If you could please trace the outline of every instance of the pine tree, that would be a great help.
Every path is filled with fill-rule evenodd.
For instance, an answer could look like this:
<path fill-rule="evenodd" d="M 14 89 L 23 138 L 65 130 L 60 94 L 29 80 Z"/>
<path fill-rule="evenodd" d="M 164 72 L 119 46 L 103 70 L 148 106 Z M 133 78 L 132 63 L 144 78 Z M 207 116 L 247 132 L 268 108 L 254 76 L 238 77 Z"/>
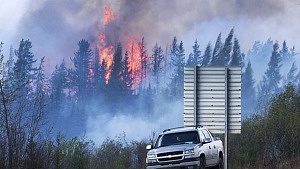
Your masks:
<path fill-rule="evenodd" d="M 204 66 L 209 66 L 210 65 L 210 61 L 212 56 L 212 50 L 211 45 L 209 42 L 206 48 L 203 56 L 203 60 L 201 65 Z"/>
<path fill-rule="evenodd" d="M 32 44 L 29 40 L 26 40 L 22 39 L 19 46 L 18 50 L 15 51 L 15 55 L 17 56 L 17 59 L 14 66 L 15 77 L 20 83 L 21 84 L 27 83 L 31 83 L 35 77 L 35 72 L 36 68 L 33 67 L 34 63 L 38 60 L 34 59 L 33 53 L 31 52 Z M 28 90 L 31 90 L 29 86 L 27 86 L 26 89 L 24 88 L 26 91 L 23 90 L 24 93 L 21 95 L 27 95 L 27 94 L 29 91 Z"/>
<path fill-rule="evenodd" d="M 288 85 L 290 83 L 292 85 L 296 86 L 297 84 L 297 74 L 296 74 L 298 70 L 296 66 L 296 64 L 294 61 L 288 73 L 287 72 L 287 76 L 285 80 L 284 85 Z"/>
<path fill-rule="evenodd" d="M 183 97 L 183 91 L 184 81 L 183 83 L 184 75 L 184 64 L 185 66 L 184 60 L 185 56 L 184 51 L 183 42 L 181 41 L 176 54 L 174 58 L 173 56 L 172 62 L 173 68 L 174 66 L 174 71 L 171 77 L 170 88 L 170 92 L 172 97 L 174 97 L 174 99 L 179 99 Z"/>
<path fill-rule="evenodd" d="M 65 99 L 66 95 L 65 95 L 64 91 L 67 87 L 68 77 L 67 79 L 68 73 L 67 69 L 65 65 L 65 61 L 63 60 L 61 64 L 59 66 L 57 65 L 56 64 L 55 69 L 51 76 L 51 90 L 52 88 L 51 95 L 51 99 L 54 106 L 57 111 L 61 110 L 62 109 L 64 104 L 65 104 Z"/>
<path fill-rule="evenodd" d="M 163 55 L 163 51 L 161 47 L 156 43 L 156 44 L 153 49 L 153 53 L 151 59 L 152 70 L 152 74 L 154 78 L 156 89 L 157 92 L 159 90 L 160 82 L 159 84 L 161 75 L 160 73 L 162 72 Z"/>
<path fill-rule="evenodd" d="M 287 46 L 286 41 L 284 40 L 281 51 L 280 52 L 282 56 L 282 61 L 285 62 L 290 60 L 291 58 L 291 54 L 290 56 L 289 50 Z"/>
<path fill-rule="evenodd" d="M 221 34 L 220 32 L 216 41 L 212 56 L 211 65 L 211 66 L 215 66 L 219 64 L 217 62 L 221 51 L 223 47 L 223 44 L 221 38 Z"/>
<path fill-rule="evenodd" d="M 256 96 L 255 85 L 255 81 L 253 75 L 253 70 L 251 64 L 251 62 L 249 61 L 246 67 L 245 72 L 243 72 L 242 77 L 242 109 L 244 113 L 243 115 L 244 117 L 248 117 L 254 113 L 253 111 L 254 111 L 256 103 Z"/>
<path fill-rule="evenodd" d="M 273 45 L 273 51 L 270 60 L 268 64 L 268 67 L 262 80 L 259 84 L 258 89 L 258 98 L 260 106 L 263 106 L 265 110 L 262 110 L 266 113 L 268 109 L 268 106 L 264 106 L 265 105 L 268 105 L 269 100 L 272 96 L 273 95 L 277 94 L 280 90 L 280 89 L 279 85 L 282 78 L 280 74 L 281 62 L 281 56 L 279 52 L 279 46 L 277 42 Z"/>
<path fill-rule="evenodd" d="M 93 69 L 94 73 L 93 82 L 93 88 L 94 92 L 93 93 L 94 97 L 104 96 L 105 92 L 106 84 L 106 77 L 105 79 L 106 72 L 106 68 L 105 70 L 106 66 L 107 68 L 105 60 L 100 61 L 100 59 L 99 54 L 97 48 L 95 51 L 94 62 L 93 66 L 94 65 Z"/>
<path fill-rule="evenodd" d="M 134 78 L 132 76 L 132 70 L 130 70 L 129 59 L 128 53 L 126 50 L 125 54 L 121 76 L 121 81 L 123 85 L 122 89 L 123 93 L 124 96 L 127 97 L 131 96 L 133 94 L 133 90 L 132 90 Z"/>
<path fill-rule="evenodd" d="M 201 56 L 200 46 L 199 45 L 197 41 L 198 40 L 195 40 L 193 48 L 193 62 L 194 66 L 199 66 L 203 59 Z"/>
<path fill-rule="evenodd" d="M 194 54 L 190 53 L 187 60 L 186 65 L 186 66 L 191 67 L 195 66 L 193 62 L 193 55 Z"/>
<path fill-rule="evenodd" d="M 232 41 L 234 30 L 233 28 L 232 28 L 226 39 L 223 47 L 222 50 L 221 50 L 217 60 L 216 63 L 217 66 L 227 66 L 229 64 L 231 52 L 232 50 Z"/>
<path fill-rule="evenodd" d="M 237 38 L 234 39 L 233 52 L 231 58 L 232 58 L 231 61 L 229 65 L 232 66 L 237 66 L 241 67 L 245 66 L 243 64 L 243 58 L 244 60 L 243 56 L 244 57 L 240 50 L 240 46 Z"/>
<path fill-rule="evenodd" d="M 195 66 L 199 66 L 202 61 L 201 55 L 200 46 L 198 44 L 196 39 L 193 46 L 193 53 L 190 53 L 188 59 L 186 63 L 186 66 L 194 67 Z"/>
<path fill-rule="evenodd" d="M 108 101 L 113 104 L 109 105 L 111 106 L 112 112 L 116 113 L 121 107 L 120 108 L 121 99 L 124 98 L 124 93 L 125 93 L 122 80 L 123 63 L 122 60 L 122 48 L 121 43 L 118 43 L 118 44 L 113 56 L 113 61 L 111 73 L 110 77 L 108 81 L 107 88 L 107 93 Z"/>
<path fill-rule="evenodd" d="M 86 99 L 89 94 L 90 87 L 89 89 L 90 82 L 89 75 L 91 68 L 91 61 L 92 51 L 91 51 L 89 42 L 83 39 L 84 40 L 79 41 L 78 44 L 79 49 L 75 52 L 74 56 L 75 57 L 70 60 L 73 62 L 75 70 L 73 70 L 73 85 L 77 88 L 77 92 L 76 93 L 78 101 L 82 101 L 86 100 Z"/>
<path fill-rule="evenodd" d="M 179 47 L 177 43 L 177 39 L 175 36 L 172 42 L 172 44 L 170 48 L 170 59 L 171 57 L 170 71 L 173 72 L 175 68 L 174 67 L 173 63 L 177 56 L 178 52 L 179 48 L 178 50 Z"/>
<path fill-rule="evenodd" d="M 140 84 L 145 84 L 144 80 L 147 79 L 147 71 L 148 67 L 147 69 L 148 57 L 146 47 L 145 47 L 146 45 L 144 37 L 143 36 L 142 41 L 139 46 L 140 46 L 140 50 L 141 64 L 141 69 Z"/>
<path fill-rule="evenodd" d="M 265 73 L 266 78 L 268 79 L 268 86 L 270 90 L 270 91 L 274 92 L 274 94 L 279 92 L 279 86 L 281 78 L 282 78 L 280 74 L 280 69 L 282 65 L 281 64 L 282 59 L 280 54 L 279 51 L 279 46 L 277 42 L 276 42 L 273 47 L 273 50 L 272 55 L 268 64 L 268 68 Z"/>

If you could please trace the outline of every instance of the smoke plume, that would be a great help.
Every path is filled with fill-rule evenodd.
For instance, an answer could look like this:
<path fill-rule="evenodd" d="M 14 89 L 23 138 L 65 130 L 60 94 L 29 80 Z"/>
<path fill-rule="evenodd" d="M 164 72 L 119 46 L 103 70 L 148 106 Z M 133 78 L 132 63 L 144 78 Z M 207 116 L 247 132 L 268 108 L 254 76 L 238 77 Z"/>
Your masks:
<path fill-rule="evenodd" d="M 219 0 L 184 0 L 166 0 L 162 1 L 156 0 L 147 1 L 143 0 L 124 0 L 120 1 L 116 0 L 111 1 L 105 0 L 79 0 L 75 1 L 71 0 L 38 0 L 32 1 L 18 26 L 18 33 L 15 38 L 17 42 L 23 38 L 30 39 L 33 43 L 35 56 L 39 57 L 46 56 L 50 71 L 54 69 L 54 66 L 64 58 L 68 61 L 73 54 L 77 47 L 77 42 L 82 39 L 86 39 L 94 44 L 100 31 L 104 31 L 114 35 L 114 41 L 122 41 L 121 35 L 132 35 L 140 39 L 144 37 L 150 49 L 154 46 L 156 42 L 165 46 L 175 36 L 183 37 L 185 33 L 192 29 L 197 25 L 199 25 L 214 18 L 230 18 L 243 17 L 246 19 L 266 19 L 270 17 L 275 17 L 285 12 L 285 4 L 290 1 L 272 0 L 263 1 L 257 0 L 252 1 L 244 0 L 231 0 L 227 1 Z M 111 7 L 116 14 L 117 18 L 113 25 L 109 26 L 104 30 L 102 23 L 105 5 Z"/>

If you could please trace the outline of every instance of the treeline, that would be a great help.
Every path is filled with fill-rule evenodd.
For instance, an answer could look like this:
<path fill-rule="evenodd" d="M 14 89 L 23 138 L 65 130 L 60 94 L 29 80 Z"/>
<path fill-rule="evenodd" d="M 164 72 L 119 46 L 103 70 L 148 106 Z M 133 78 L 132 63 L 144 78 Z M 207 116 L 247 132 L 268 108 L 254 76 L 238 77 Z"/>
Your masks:
<path fill-rule="evenodd" d="M 261 116 L 253 121 L 250 126 L 258 123 L 269 116 L 271 108 L 270 99 L 281 92 L 286 84 L 291 84 L 298 88 L 300 80 L 300 74 L 294 62 L 286 75 L 282 75 L 281 69 L 283 64 L 294 61 L 295 48 L 289 49 L 284 41 L 281 50 L 278 42 L 268 41 L 264 44 L 257 41 L 247 55 L 241 52 L 239 42 L 232 29 L 223 43 L 220 32 L 214 46 L 210 42 L 202 53 L 196 39 L 194 43 L 192 52 L 186 57 L 183 41 L 178 42 L 176 36 L 165 50 L 157 44 L 153 48 L 152 53 L 145 49 L 145 41 L 142 39 L 141 62 L 142 72 L 136 73 L 134 77 L 129 65 L 130 53 L 119 44 L 115 47 L 109 80 L 107 76 L 106 61 L 100 61 L 99 49 L 92 50 L 90 44 L 87 40 L 78 41 L 78 49 L 70 60 L 72 66 L 67 68 L 65 59 L 56 66 L 54 71 L 49 78 L 45 76 L 45 59 L 37 60 L 32 52 L 32 43 L 28 40 L 21 40 L 18 49 L 12 49 L 8 58 L 3 57 L 1 43 L 0 50 L 1 57 L 0 62 L 0 121 L 0 168 L 7 168 L 11 169 L 20 168 L 59 168 L 83 168 L 87 166 L 91 169 L 94 165 L 92 158 L 102 158 L 101 154 L 110 154 L 105 148 L 120 155 L 120 163 L 102 163 L 110 168 L 116 168 L 120 166 L 110 166 L 119 164 L 128 168 L 129 165 L 138 168 L 145 163 L 138 160 L 144 160 L 143 154 L 145 142 L 131 143 L 120 142 L 116 140 L 109 140 L 103 143 L 100 147 L 94 146 L 92 142 L 74 136 L 80 135 L 85 131 L 88 117 L 106 113 L 112 116 L 122 113 L 149 117 L 153 114 L 171 113 L 161 105 L 163 99 L 165 104 L 170 105 L 181 101 L 183 111 L 183 72 L 184 66 L 239 66 L 243 67 L 242 78 L 242 106 L 243 114 L 250 115 L 259 112 Z M 255 83 L 251 60 L 255 60 L 261 57 L 267 58 L 268 63 L 261 82 Z M 140 82 L 138 86 L 132 87 L 133 83 L 138 78 Z M 243 134 L 245 126 L 251 118 L 243 123 Z M 135 165 L 136 159 L 138 159 L 137 166 Z M 75 162 L 83 160 L 80 164 Z"/>
<path fill-rule="evenodd" d="M 293 159 L 298 159 L 300 155 L 300 90 L 295 88 L 292 84 L 285 87 L 284 91 L 278 94 L 270 100 L 270 105 L 266 114 L 262 115 L 257 114 L 243 121 L 242 126 L 242 131 L 241 135 L 230 135 L 229 144 L 229 160 L 231 168 L 277 168 L 280 166 L 283 168 L 298 168 L 300 163 L 286 163 L 288 162 L 292 162 Z"/>

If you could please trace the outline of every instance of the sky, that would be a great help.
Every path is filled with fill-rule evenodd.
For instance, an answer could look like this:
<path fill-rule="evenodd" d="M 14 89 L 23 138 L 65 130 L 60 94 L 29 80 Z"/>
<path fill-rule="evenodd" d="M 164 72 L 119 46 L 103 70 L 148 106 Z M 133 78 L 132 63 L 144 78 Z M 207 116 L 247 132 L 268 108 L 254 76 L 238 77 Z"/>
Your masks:
<path fill-rule="evenodd" d="M 296 38 L 300 28 L 300 0 L 230 0 L 226 1 L 220 0 L 163 0 L 165 1 L 155 0 L 148 1 L 142 0 L 63 0 L 2 0 L 0 7 L 0 41 L 4 43 L 3 48 L 4 55 L 8 57 L 10 46 L 17 48 L 21 39 L 28 39 L 32 41 L 34 55 L 39 58 L 45 56 L 49 71 L 51 72 L 56 64 L 61 63 L 63 57 L 67 62 L 71 56 L 72 58 L 77 48 L 77 44 L 81 39 L 85 39 L 89 40 L 91 44 L 95 43 L 98 35 L 103 29 L 102 20 L 104 16 L 104 6 L 109 6 L 115 13 L 118 18 L 117 22 L 118 26 L 114 32 L 133 35 L 139 39 L 145 38 L 149 52 L 156 42 L 163 47 L 171 43 L 174 36 L 183 41 L 187 54 L 191 51 L 193 43 L 197 39 L 203 52 L 208 42 L 214 43 L 219 33 L 222 33 L 222 38 L 224 41 L 231 28 L 236 29 L 234 34 L 239 40 L 241 45 L 242 51 L 246 53 L 252 46 L 255 40 L 259 40 L 263 42 L 270 38 L 282 44 L 283 40 L 286 40 L 289 47 L 295 46 L 297 50 L 300 45 L 300 38 Z"/>
<path fill-rule="evenodd" d="M 134 36 L 139 39 L 145 36 L 148 52 L 150 52 L 156 42 L 164 48 L 172 42 L 174 35 L 179 41 L 183 40 L 187 56 L 191 51 L 195 40 L 199 42 L 202 53 L 209 41 L 213 46 L 220 32 L 224 41 L 230 30 L 234 28 L 234 36 L 239 40 L 242 52 L 247 53 L 255 41 L 265 42 L 269 37 L 281 45 L 285 39 L 289 48 L 295 47 L 297 52 L 300 53 L 300 40 L 299 36 L 300 26 L 300 0 L 194 0 L 80 0 L 1 0 L 0 7 L 0 42 L 4 42 L 3 53 L 5 57 L 9 56 L 10 47 L 17 48 L 21 39 L 29 39 L 32 43 L 34 55 L 38 58 L 45 56 L 46 64 L 46 73 L 51 74 L 57 64 L 61 63 L 63 59 L 71 66 L 70 60 L 77 48 L 77 43 L 82 39 L 87 39 L 94 48 L 100 33 L 108 31 L 115 36 Z M 105 115 L 90 116 L 87 123 L 87 135 L 93 138 L 99 138 L 108 133 L 111 138 L 124 130 L 129 138 L 146 137 L 152 131 L 142 132 L 146 130 L 156 130 L 155 127 L 162 124 L 171 117 L 168 115 L 162 116 L 154 123 L 138 117 L 124 116 L 109 117 Z M 109 6 L 115 13 L 117 19 L 114 26 L 105 28 L 102 23 L 105 6 Z M 138 133 L 145 133 L 136 137 L 136 131 L 132 129 L 135 123 L 141 126 Z M 178 111 L 177 116 L 172 121 L 179 125 L 182 114 Z M 129 120 L 131 124 L 120 128 L 112 127 L 115 123 L 126 124 Z M 296 60 L 300 66 L 299 54 Z M 104 124 L 109 132 L 102 128 Z M 103 131 L 99 136 L 99 130 Z M 162 126 L 165 127 L 175 127 L 174 126 Z M 149 125 L 154 128 L 149 129 Z"/>

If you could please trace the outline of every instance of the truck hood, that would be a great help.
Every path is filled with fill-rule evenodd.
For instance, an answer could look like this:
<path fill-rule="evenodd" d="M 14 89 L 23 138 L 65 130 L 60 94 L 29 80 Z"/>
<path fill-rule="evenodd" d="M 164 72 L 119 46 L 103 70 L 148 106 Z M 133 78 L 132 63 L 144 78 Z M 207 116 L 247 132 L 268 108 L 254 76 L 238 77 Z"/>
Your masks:
<path fill-rule="evenodd" d="M 151 150 L 147 153 L 151 154 L 156 154 L 169 152 L 178 151 L 183 151 L 194 148 L 197 144 L 181 144 L 179 145 L 172 145 L 163 147 L 159 147 Z"/>

